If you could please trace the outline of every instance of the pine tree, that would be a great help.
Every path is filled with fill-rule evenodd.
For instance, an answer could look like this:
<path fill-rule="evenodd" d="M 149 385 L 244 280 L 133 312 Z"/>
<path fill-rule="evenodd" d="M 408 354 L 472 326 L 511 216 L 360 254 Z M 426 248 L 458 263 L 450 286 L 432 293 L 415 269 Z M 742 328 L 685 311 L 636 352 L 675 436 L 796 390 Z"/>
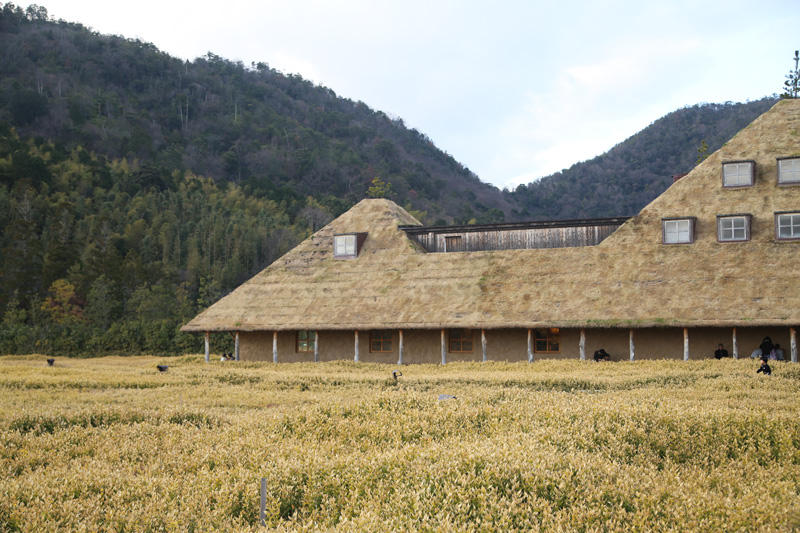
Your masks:
<path fill-rule="evenodd" d="M 797 98 L 800 91 L 800 70 L 799 66 L 800 62 L 800 51 L 796 50 L 793 60 L 794 60 L 794 69 L 789 71 L 789 72 L 786 76 L 786 81 L 784 82 L 785 92 L 780 96 L 783 98 Z"/>

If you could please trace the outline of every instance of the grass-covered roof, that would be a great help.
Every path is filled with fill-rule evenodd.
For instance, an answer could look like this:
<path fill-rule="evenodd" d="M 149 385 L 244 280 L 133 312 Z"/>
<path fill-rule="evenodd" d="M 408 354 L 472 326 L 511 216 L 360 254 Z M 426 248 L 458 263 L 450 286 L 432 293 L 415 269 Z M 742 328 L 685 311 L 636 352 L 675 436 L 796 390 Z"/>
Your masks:
<path fill-rule="evenodd" d="M 778 187 L 776 157 L 800 156 L 800 100 L 783 100 L 748 126 L 601 243 L 593 247 L 451 253 L 424 253 L 397 226 L 418 223 L 411 215 L 389 200 L 365 199 L 188 323 L 186 331 L 243 330 L 426 328 L 454 327 L 487 328 L 553 326 L 667 326 L 800 324 L 800 242 L 776 242 L 774 236 L 774 212 L 800 210 L 800 186 Z M 752 239 L 744 243 L 717 243 L 716 215 L 743 213 L 752 215 Z M 756 161 L 755 185 L 739 189 L 722 189 L 721 162 L 746 159 Z M 696 241 L 690 245 L 662 245 L 662 217 L 696 217 Z M 357 259 L 347 260 L 333 258 L 333 234 L 369 232 Z"/>

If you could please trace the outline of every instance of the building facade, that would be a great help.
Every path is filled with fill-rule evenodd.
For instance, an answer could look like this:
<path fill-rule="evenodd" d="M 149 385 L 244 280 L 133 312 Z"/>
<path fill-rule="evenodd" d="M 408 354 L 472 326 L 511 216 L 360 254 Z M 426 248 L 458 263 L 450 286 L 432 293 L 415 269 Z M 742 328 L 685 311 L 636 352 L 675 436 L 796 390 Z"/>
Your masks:
<path fill-rule="evenodd" d="M 233 331 L 240 359 L 284 362 L 346 359 L 393 363 L 442 363 L 467 360 L 535 360 L 539 358 L 588 358 L 601 346 L 617 360 L 710 357 L 720 342 L 735 356 L 748 357 L 766 335 L 783 348 L 787 359 L 797 360 L 796 326 L 800 318 L 800 101 L 782 100 L 631 218 L 504 224 L 486 226 L 425 227 L 392 201 L 380 199 L 363 200 L 184 326 L 184 332 Z"/>

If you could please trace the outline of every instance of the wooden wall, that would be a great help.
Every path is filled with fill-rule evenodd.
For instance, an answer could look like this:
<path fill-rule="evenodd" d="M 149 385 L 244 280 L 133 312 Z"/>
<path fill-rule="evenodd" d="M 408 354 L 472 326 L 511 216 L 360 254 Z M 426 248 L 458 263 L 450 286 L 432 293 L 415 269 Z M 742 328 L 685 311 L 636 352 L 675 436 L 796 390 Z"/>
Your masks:
<path fill-rule="evenodd" d="M 477 231 L 430 232 L 408 235 L 430 252 L 444 252 L 521 249 L 555 248 L 589 246 L 598 244 L 616 230 L 618 225 L 589 225 L 583 226 L 544 228 L 504 229 Z M 460 237 L 460 244 L 454 243 L 452 237 Z"/>

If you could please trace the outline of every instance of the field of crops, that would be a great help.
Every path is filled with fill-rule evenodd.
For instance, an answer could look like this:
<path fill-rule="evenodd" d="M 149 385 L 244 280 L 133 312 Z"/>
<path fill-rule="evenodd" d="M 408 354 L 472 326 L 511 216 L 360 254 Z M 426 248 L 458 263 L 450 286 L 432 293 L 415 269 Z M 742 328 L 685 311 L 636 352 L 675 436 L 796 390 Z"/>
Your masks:
<path fill-rule="evenodd" d="M 95 530 L 247 530 L 259 528 L 259 479 L 267 478 L 266 522 L 270 529 L 409 530 L 697 530 L 716 531 L 789 530 L 800 527 L 800 365 L 776 363 L 772 377 L 757 375 L 755 362 L 726 360 L 604 363 L 565 361 L 407 366 L 396 384 L 389 366 L 347 363 L 298 364 L 204 363 L 201 356 L 163 359 L 154 357 L 60 358 L 49 368 L 44 356 L 0 357 L 0 531 Z M 158 363 L 170 365 L 164 374 L 155 370 Z"/>

